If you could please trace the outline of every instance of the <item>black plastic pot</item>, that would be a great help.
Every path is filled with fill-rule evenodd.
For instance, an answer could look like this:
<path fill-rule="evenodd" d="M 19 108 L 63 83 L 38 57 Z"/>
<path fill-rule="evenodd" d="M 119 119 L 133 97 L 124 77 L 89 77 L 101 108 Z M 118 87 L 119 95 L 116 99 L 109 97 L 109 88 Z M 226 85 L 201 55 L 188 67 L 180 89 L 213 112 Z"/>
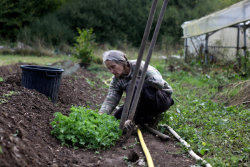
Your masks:
<path fill-rule="evenodd" d="M 39 92 L 42 93 L 51 98 L 52 102 L 55 103 L 57 102 L 59 89 L 61 80 L 61 75 L 64 70 L 62 69 L 55 68 L 43 66 L 27 65 L 21 65 L 22 73 L 22 86 L 23 86 L 29 89 L 34 89 Z"/>

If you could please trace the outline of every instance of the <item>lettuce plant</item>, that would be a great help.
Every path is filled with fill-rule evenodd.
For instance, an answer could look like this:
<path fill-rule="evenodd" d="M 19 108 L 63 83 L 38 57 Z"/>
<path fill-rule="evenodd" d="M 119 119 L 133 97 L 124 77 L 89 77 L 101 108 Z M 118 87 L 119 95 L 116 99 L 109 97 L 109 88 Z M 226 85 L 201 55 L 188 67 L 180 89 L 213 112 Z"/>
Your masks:
<path fill-rule="evenodd" d="M 99 115 L 97 111 L 86 108 L 81 106 L 79 107 L 71 107 L 71 112 L 68 117 L 59 112 L 54 113 L 54 119 L 51 123 L 53 130 L 52 128 L 51 134 L 57 137 L 62 143 L 62 145 L 73 145 L 74 148 L 83 147 L 89 149 L 104 149 L 109 147 L 115 145 L 115 142 L 119 139 L 123 132 L 119 128 L 119 121 L 114 118 L 113 116 L 105 114 Z"/>

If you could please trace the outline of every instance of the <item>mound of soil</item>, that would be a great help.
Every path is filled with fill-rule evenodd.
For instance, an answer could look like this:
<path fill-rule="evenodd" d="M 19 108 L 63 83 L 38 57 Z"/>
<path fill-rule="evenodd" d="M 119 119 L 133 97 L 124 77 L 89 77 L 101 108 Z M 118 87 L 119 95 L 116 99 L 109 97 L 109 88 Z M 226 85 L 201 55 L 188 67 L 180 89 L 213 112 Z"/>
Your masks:
<path fill-rule="evenodd" d="M 244 80 L 246 81 L 242 81 L 231 84 L 224 86 L 218 87 L 219 93 L 216 95 L 215 100 L 216 101 L 224 103 L 225 103 L 226 106 L 234 106 L 243 105 L 245 109 L 246 108 L 250 108 L 250 80 Z"/>
<path fill-rule="evenodd" d="M 72 105 L 76 106 L 80 105 L 84 106 L 88 106 L 93 109 L 98 109 L 103 101 L 108 90 L 97 85 L 103 85 L 100 81 L 96 80 L 95 75 L 84 69 L 80 68 L 71 76 L 63 76 L 62 79 L 59 94 L 58 102 L 54 104 L 44 95 L 33 90 L 27 89 L 21 86 L 21 73 L 20 64 L 18 64 L 0 67 L 0 76 L 5 80 L 0 83 L 0 167 L 27 166 L 51 166 L 55 167 L 62 166 L 80 166 L 93 167 L 97 166 L 108 167 L 115 166 L 124 167 L 131 163 L 135 166 L 146 166 L 146 159 L 139 143 L 139 140 L 136 134 L 131 135 L 126 141 L 118 141 L 116 145 L 107 150 L 98 151 L 92 150 L 87 150 L 83 148 L 75 150 L 71 147 L 62 147 L 60 143 L 55 137 L 50 134 L 51 128 L 50 123 L 53 119 L 53 112 L 60 112 L 66 115 L 69 114 L 69 110 Z M 182 152 L 180 147 L 178 147 L 174 138 L 172 138 L 168 141 L 162 141 L 155 136 L 142 129 L 142 134 L 153 159 L 155 166 L 159 166 L 163 167 L 168 166 L 182 167 L 189 166 L 196 163 L 186 153 Z M 96 86 L 89 85 L 85 78 L 95 81 Z"/>

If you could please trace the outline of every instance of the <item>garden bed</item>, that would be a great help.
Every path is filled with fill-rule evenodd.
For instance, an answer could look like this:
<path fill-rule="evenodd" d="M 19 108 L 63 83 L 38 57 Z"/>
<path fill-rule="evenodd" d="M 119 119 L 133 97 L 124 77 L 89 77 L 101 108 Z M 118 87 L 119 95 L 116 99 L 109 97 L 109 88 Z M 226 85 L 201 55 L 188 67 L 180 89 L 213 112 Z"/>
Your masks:
<path fill-rule="evenodd" d="M 94 74 L 82 68 L 78 69 L 73 75 L 67 76 L 63 76 L 62 79 L 59 94 L 58 101 L 55 105 L 44 95 L 33 90 L 26 89 L 21 86 L 21 71 L 20 67 L 21 63 L 17 64 L 0 67 L 0 77 L 4 80 L 0 82 L 0 162 L 1 166 L 67 166 L 88 166 L 86 167 L 97 166 L 107 167 L 114 166 L 125 167 L 132 163 L 127 160 L 133 151 L 139 156 L 139 161 L 133 163 L 136 166 L 146 166 L 145 157 L 141 148 L 137 135 L 135 134 L 125 141 L 118 141 L 115 146 L 109 149 L 100 151 L 92 150 L 88 150 L 81 148 L 76 150 L 71 147 L 62 147 L 59 141 L 50 133 L 52 129 L 50 123 L 53 119 L 54 112 L 60 112 L 66 115 L 69 114 L 71 106 L 88 106 L 92 109 L 98 109 L 103 101 L 108 89 L 103 87 L 104 83 L 96 79 Z M 187 167 L 195 163 L 178 145 L 176 140 L 172 137 L 169 141 L 162 141 L 158 138 L 147 132 L 142 130 L 143 136 L 153 159 L 155 166 L 163 166 Z M 89 84 L 89 80 L 94 81 L 95 85 Z"/>

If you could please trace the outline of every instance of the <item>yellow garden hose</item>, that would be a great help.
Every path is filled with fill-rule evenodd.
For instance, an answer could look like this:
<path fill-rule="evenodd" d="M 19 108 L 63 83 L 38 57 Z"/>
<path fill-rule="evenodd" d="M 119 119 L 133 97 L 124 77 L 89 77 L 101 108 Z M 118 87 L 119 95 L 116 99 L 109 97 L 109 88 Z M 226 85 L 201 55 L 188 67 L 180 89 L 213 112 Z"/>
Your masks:
<path fill-rule="evenodd" d="M 145 155 L 147 160 L 148 166 L 149 167 L 154 167 L 153 161 L 148 149 L 145 143 L 141 132 L 139 128 L 137 128 L 137 131 L 140 142 Z"/>

